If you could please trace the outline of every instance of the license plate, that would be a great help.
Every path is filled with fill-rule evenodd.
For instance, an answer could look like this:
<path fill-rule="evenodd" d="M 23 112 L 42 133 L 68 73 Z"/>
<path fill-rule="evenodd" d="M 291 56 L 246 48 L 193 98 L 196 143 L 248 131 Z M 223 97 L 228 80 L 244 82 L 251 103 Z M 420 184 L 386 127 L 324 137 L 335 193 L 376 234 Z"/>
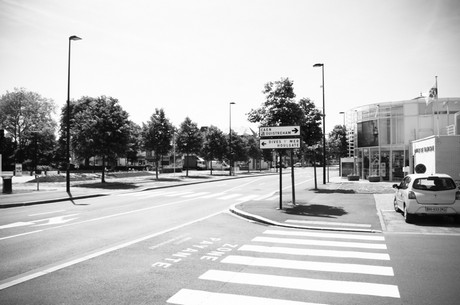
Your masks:
<path fill-rule="evenodd" d="M 428 212 L 432 212 L 445 213 L 447 212 L 447 208 L 445 207 L 425 207 L 425 211 Z"/>

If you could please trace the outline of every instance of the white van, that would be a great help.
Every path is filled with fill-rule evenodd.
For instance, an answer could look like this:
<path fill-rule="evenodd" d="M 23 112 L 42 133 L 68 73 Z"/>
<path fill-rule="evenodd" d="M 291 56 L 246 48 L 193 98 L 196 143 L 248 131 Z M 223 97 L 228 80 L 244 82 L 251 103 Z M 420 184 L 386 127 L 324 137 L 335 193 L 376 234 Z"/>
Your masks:
<path fill-rule="evenodd" d="M 212 167 L 212 170 L 229 170 L 230 166 L 224 161 L 218 161 L 212 160 L 214 161 L 208 161 L 207 164 L 207 168 L 209 171 Z"/>

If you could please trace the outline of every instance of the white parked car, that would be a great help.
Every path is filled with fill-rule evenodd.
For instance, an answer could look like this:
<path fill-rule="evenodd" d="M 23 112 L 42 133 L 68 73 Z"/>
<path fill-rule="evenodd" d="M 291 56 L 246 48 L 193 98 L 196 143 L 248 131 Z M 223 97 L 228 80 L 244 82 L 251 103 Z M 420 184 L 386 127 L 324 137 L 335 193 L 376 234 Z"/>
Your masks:
<path fill-rule="evenodd" d="M 410 174 L 405 177 L 400 184 L 394 184 L 393 187 L 396 191 L 394 201 L 394 207 L 395 211 L 402 211 L 407 224 L 413 222 L 415 215 L 454 215 L 458 222 L 460 215 L 460 191 L 453 179 L 449 175 L 443 174 Z"/>

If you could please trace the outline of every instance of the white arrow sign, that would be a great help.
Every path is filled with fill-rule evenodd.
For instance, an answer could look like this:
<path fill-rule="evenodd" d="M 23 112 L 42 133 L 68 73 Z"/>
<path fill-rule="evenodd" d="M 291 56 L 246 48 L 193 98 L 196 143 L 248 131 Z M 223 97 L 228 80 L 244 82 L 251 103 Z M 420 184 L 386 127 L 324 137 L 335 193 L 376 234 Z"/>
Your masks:
<path fill-rule="evenodd" d="M 277 137 L 300 136 L 300 126 L 277 126 L 273 127 L 260 127 L 259 130 L 259 136 L 262 137 Z"/>
<path fill-rule="evenodd" d="M 260 142 L 260 148 L 263 149 L 287 149 L 300 148 L 300 139 L 296 138 L 292 138 L 290 139 L 262 139 Z"/>

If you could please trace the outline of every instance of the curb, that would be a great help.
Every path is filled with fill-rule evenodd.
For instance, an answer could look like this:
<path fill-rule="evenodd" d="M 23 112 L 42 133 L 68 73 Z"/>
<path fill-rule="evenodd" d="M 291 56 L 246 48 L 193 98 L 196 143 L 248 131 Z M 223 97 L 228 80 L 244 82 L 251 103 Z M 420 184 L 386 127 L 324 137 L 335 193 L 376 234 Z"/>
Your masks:
<path fill-rule="evenodd" d="M 241 210 L 235 207 L 238 204 L 233 204 L 235 205 L 230 206 L 229 211 L 234 214 L 247 219 L 261 223 L 269 225 L 283 227 L 287 228 L 304 229 L 311 230 L 328 231 L 349 232 L 372 233 L 384 233 L 380 230 L 368 229 L 340 228 L 326 227 L 314 227 L 308 226 L 294 225 L 286 224 L 271 220 L 258 215 L 252 214 Z"/>
<path fill-rule="evenodd" d="M 0 205 L 0 209 L 7 208 L 26 206 L 43 204 L 75 200 L 84 199 L 98 197 L 107 196 L 111 194 L 98 193 L 96 194 L 84 195 L 72 197 L 63 197 L 59 198 L 47 199 L 36 201 L 28 201 L 16 203 L 4 204 Z"/>

